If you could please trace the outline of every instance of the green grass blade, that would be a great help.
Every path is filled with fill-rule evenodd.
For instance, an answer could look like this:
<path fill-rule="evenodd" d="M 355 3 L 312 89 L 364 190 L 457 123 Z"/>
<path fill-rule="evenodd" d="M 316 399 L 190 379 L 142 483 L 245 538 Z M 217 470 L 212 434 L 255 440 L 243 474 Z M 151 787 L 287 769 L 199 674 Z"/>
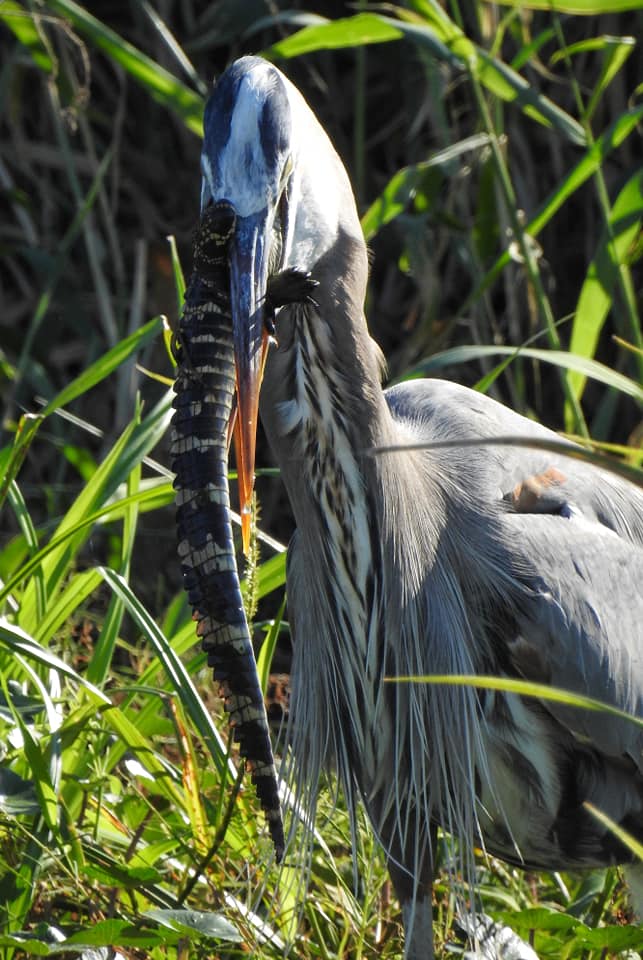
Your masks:
<path fill-rule="evenodd" d="M 405 211 L 417 192 L 425 172 L 433 167 L 451 163 L 454 159 L 470 151 L 478 151 L 489 144 L 489 136 L 485 133 L 474 135 L 436 153 L 427 160 L 402 168 L 393 175 L 382 192 L 371 205 L 361 219 L 362 229 L 367 242 L 371 240 L 377 231 Z"/>
<path fill-rule="evenodd" d="M 643 169 L 639 169 L 627 182 L 618 195 L 611 211 L 609 226 L 603 230 L 595 256 L 589 266 L 577 303 L 570 341 L 570 352 L 578 356 L 593 357 L 596 351 L 599 336 L 612 303 L 613 293 L 619 270 L 628 262 L 628 254 L 639 233 L 643 216 Z M 569 381 L 578 399 L 582 396 L 587 378 L 579 372 L 571 372 Z"/>
<path fill-rule="evenodd" d="M 121 627 L 125 608 L 122 601 L 117 595 L 113 593 L 87 673 L 88 680 L 100 686 L 107 678 L 115 646 Z M 139 460 L 130 472 L 127 479 L 127 496 L 128 504 L 124 509 L 123 531 L 121 541 L 121 558 L 118 572 L 128 580 L 132 554 L 134 547 L 138 515 L 138 501 L 137 496 L 141 479 L 141 464 Z M 140 410 L 137 410 L 135 423 L 139 423 Z"/>
<path fill-rule="evenodd" d="M 527 347 L 519 348 L 497 345 L 476 345 L 450 348 L 425 359 L 410 371 L 408 377 L 432 374 L 436 371 L 452 365 L 474 361 L 485 357 L 498 356 L 525 357 L 558 366 L 571 371 L 575 371 L 632 397 L 643 404 L 643 386 L 600 362 L 568 352 Z"/>
<path fill-rule="evenodd" d="M 47 73 L 51 73 L 53 69 L 53 61 L 32 18 L 26 12 L 23 6 L 13 0 L 4 0 L 0 5 L 0 18 L 14 34 L 19 41 L 29 52 L 37 67 Z"/>
<path fill-rule="evenodd" d="M 32 774 L 31 778 L 37 797 L 41 814 L 49 830 L 56 832 L 58 820 L 58 805 L 56 792 L 50 778 L 50 771 L 42 747 L 42 741 L 37 740 L 33 735 L 29 727 L 24 721 L 20 712 L 14 708 L 12 698 L 4 676 L 0 675 L 0 679 L 5 699 L 11 711 L 15 725 L 20 730 L 25 758 Z"/>
<path fill-rule="evenodd" d="M 627 847 L 632 851 L 639 860 L 643 861 L 643 844 L 637 840 L 634 836 L 623 828 L 595 806 L 586 800 L 583 805 L 599 822 L 608 827 L 611 832 Z"/>
<path fill-rule="evenodd" d="M 25 414 L 20 417 L 12 446 L 4 448 L 0 457 L 0 510 L 3 508 L 11 485 L 17 477 L 32 442 L 43 419 L 40 415 Z"/>
<path fill-rule="evenodd" d="M 638 106 L 623 113 L 596 139 L 573 169 L 566 175 L 557 187 L 544 202 L 537 213 L 525 227 L 525 233 L 532 237 L 536 237 L 577 190 L 603 166 L 608 156 L 622 144 L 637 127 L 643 118 L 643 106 Z M 466 313 L 469 304 L 477 301 L 498 277 L 511 261 L 511 254 L 507 251 L 500 256 L 469 297 L 461 309 L 461 313 Z"/>
<path fill-rule="evenodd" d="M 202 136 L 203 97 L 191 90 L 168 71 L 121 37 L 82 7 L 71 0 L 48 0 L 48 8 L 71 22 L 78 32 L 122 67 L 158 102 L 178 115 L 189 129 L 198 136 Z"/>
<path fill-rule="evenodd" d="M 19 627 L 10 623 L 4 618 L 0 617 L 0 641 L 12 654 L 21 655 L 28 659 L 33 660 L 48 669 L 53 669 L 73 682 L 81 686 L 97 705 L 109 705 L 110 701 L 102 692 L 88 682 L 71 667 L 47 648 L 36 642 L 32 637 Z"/>
<path fill-rule="evenodd" d="M 504 677 L 489 677 L 474 675 L 418 675 L 413 676 L 385 677 L 385 682 L 396 683 L 425 683 L 439 685 L 472 686 L 477 688 L 501 691 L 562 704 L 568 706 L 596 712 L 607 713 L 620 719 L 624 719 L 643 729 L 643 717 L 635 716 L 594 698 L 544 684 Z"/>
<path fill-rule="evenodd" d="M 57 632 L 84 604 L 97 588 L 101 581 L 100 575 L 94 568 L 73 574 L 65 588 L 49 606 L 34 631 L 33 638 L 36 642 L 45 645 L 51 642 Z M 93 682 L 88 670 L 87 680 Z"/>
<path fill-rule="evenodd" d="M 14 480 L 9 488 L 8 498 L 27 544 L 31 556 L 38 552 L 39 548 L 38 536 L 34 527 L 25 502 L 18 485 Z M 42 568 L 37 565 L 33 571 L 37 611 L 39 620 L 44 619 L 46 604 L 46 590 Z"/>
<path fill-rule="evenodd" d="M 574 143 L 585 144 L 586 138 L 582 126 L 549 99 L 541 94 L 512 68 L 489 55 L 483 48 L 476 46 L 444 12 L 431 9 L 431 22 L 410 21 L 411 14 L 400 9 L 400 19 L 362 12 L 352 17 L 335 20 L 324 25 L 307 27 L 290 37 L 273 45 L 264 55 L 289 58 L 318 50 L 357 46 L 394 41 L 403 37 L 418 45 L 427 48 L 432 55 L 449 63 L 475 72 L 478 80 L 494 94 L 507 102 L 516 102 L 527 115 L 557 129 Z"/>
<path fill-rule="evenodd" d="M 537 450 L 544 450 L 566 457 L 586 462 L 615 474 L 639 486 L 643 486 L 643 471 L 590 448 L 589 449 L 578 444 L 573 445 L 567 440 L 553 440 L 515 435 L 502 435 L 484 439 L 468 439 L 400 444 L 388 446 L 376 447 L 371 450 L 371 455 L 375 456 L 412 450 L 446 449 L 454 449 L 470 447 L 495 447 L 506 446 Z"/>
<path fill-rule="evenodd" d="M 5 594 L 16 586 L 33 569 L 35 562 L 42 562 L 49 603 L 73 562 L 80 545 L 90 533 L 91 525 L 97 518 L 96 510 L 100 511 L 121 483 L 125 482 L 134 468 L 157 442 L 166 430 L 171 414 L 171 392 L 169 390 L 140 424 L 130 423 L 74 502 L 59 525 L 49 544 L 34 557 L 8 582 L 0 593 L 0 602 Z M 32 634 L 37 622 L 33 583 L 27 585 L 20 612 L 20 623 Z"/>
<path fill-rule="evenodd" d="M 275 618 L 271 624 L 260 650 L 257 659 L 257 666 L 261 684 L 261 688 L 265 693 L 268 687 L 268 682 L 271 666 L 286 608 L 286 598 L 284 594 L 280 607 Z"/>
<path fill-rule="evenodd" d="M 291 58 L 323 49 L 337 49 L 391 41 L 402 37 L 402 32 L 397 26 L 375 14 L 361 13 L 351 17 L 340 18 L 318 25 L 306 26 L 291 36 L 274 44 L 261 55 L 271 58 L 279 57 Z"/>
<path fill-rule="evenodd" d="M 211 756 L 220 773 L 227 771 L 227 748 L 196 690 L 189 674 L 156 623 L 147 610 L 135 595 L 123 577 L 105 567 L 101 567 L 100 572 L 108 586 L 121 598 L 130 615 L 147 640 L 151 643 L 162 666 L 170 679 L 172 687 L 186 708 L 195 726 L 209 750 Z"/>
<path fill-rule="evenodd" d="M 499 5 L 513 7 L 521 11 L 526 10 L 538 10 L 568 14 L 592 16 L 603 14 L 612 14 L 632 10 L 640 10 L 640 0 L 495 0 Z"/>
<path fill-rule="evenodd" d="M 162 332 L 162 318 L 157 316 L 132 334 L 121 341 L 100 358 L 92 364 L 53 398 L 44 408 L 40 414 L 43 418 L 65 406 L 94 387 L 108 376 L 143 346 Z"/>

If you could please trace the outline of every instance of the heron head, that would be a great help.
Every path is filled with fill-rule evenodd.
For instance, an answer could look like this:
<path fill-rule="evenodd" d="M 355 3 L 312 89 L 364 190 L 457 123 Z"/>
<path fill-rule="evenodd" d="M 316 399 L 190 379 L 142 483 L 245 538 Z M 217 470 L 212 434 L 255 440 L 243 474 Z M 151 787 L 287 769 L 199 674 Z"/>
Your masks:
<path fill-rule="evenodd" d="M 255 57 L 244 57 L 230 66 L 219 79 L 205 109 L 202 158 L 202 211 L 210 202 L 228 201 L 236 211 L 236 225 L 229 249 L 232 320 L 237 377 L 238 409 L 235 435 L 242 514 L 247 513 L 252 492 L 259 393 L 274 307 L 267 298 L 271 277 L 314 273 L 315 264 L 331 247 L 337 235 L 341 217 L 351 216 L 360 231 L 348 177 L 328 138 L 299 92 L 274 65 Z"/>

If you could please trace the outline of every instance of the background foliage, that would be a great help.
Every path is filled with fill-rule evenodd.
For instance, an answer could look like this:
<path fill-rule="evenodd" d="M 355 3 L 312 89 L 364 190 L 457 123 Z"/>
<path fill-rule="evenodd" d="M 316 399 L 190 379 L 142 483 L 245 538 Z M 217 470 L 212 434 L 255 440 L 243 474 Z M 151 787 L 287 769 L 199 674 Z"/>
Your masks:
<path fill-rule="evenodd" d="M 454 377 L 492 393 L 525 414 L 586 439 L 633 470 L 640 465 L 643 349 L 639 308 L 643 172 L 641 168 L 641 11 L 630 0 L 561 0 L 501 3 L 416 0 L 396 6 L 318 0 L 313 13 L 304 3 L 270 0 L 146 0 L 130 3 L 0 2 L 0 251 L 0 385 L 4 411 L 0 457 L 0 945 L 7 957 L 116 949 L 129 956 L 278 956 L 296 934 L 298 958 L 399 956 L 399 922 L 376 845 L 365 826 L 359 837 L 360 880 L 355 888 L 345 817 L 329 803 L 312 864 L 311 888 L 297 929 L 298 871 L 285 869 L 279 887 L 251 790 L 240 789 L 216 694 L 199 652 L 179 582 L 166 440 L 172 375 L 160 314 L 175 324 L 181 303 L 180 262 L 188 269 L 190 237 L 198 212 L 201 114 L 210 79 L 242 53 L 263 52 L 287 72 L 307 96 L 350 170 L 373 261 L 367 308 L 372 332 L 387 354 L 390 378 L 430 373 Z M 627 910 L 616 870 L 577 876 L 528 875 L 480 858 L 480 880 L 488 909 L 533 941 L 541 957 L 605 957 L 642 947 L 641 930 L 623 925 Z M 288 667 L 288 629 L 283 617 L 284 555 L 275 543 L 261 546 L 250 588 L 263 673 Z M 263 529 L 285 542 L 292 526 L 278 481 L 268 469 L 259 482 Z M 451 891 L 440 881 L 436 887 L 436 936 L 456 950 Z"/>

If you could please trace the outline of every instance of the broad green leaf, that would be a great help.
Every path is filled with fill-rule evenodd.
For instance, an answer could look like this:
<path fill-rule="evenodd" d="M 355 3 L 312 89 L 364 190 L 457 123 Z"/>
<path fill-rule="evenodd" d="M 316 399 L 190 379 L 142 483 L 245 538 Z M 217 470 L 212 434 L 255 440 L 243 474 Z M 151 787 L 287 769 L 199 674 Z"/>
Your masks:
<path fill-rule="evenodd" d="M 291 58 L 322 49 L 336 49 L 390 41 L 402 38 L 401 30 L 392 22 L 388 22 L 376 14 L 361 13 L 351 17 L 341 18 L 326 22 L 321 25 L 307 26 L 291 36 L 274 44 L 264 55 L 275 57 Z"/>
<path fill-rule="evenodd" d="M 242 938 L 237 929 L 220 914 L 184 909 L 179 910 L 152 910 L 145 912 L 146 916 L 156 921 L 163 926 L 191 937 L 206 937 L 237 942 L 241 942 Z"/>
<path fill-rule="evenodd" d="M 629 949 L 643 950 L 643 932 L 639 924 L 633 923 L 628 926 L 618 925 L 605 926 L 594 929 L 582 928 L 582 932 L 575 937 L 575 943 L 586 950 L 600 951 L 599 955 L 618 955 Z"/>
<path fill-rule="evenodd" d="M 50 10 L 69 20 L 76 30 L 120 65 L 156 100 L 177 114 L 189 129 L 198 136 L 202 136 L 203 97 L 186 86 L 162 66 L 154 61 L 89 13 L 87 9 L 70 0 L 48 0 L 47 5 Z"/>
<path fill-rule="evenodd" d="M 531 930 L 548 930 L 569 931 L 578 927 L 578 918 L 569 914 L 556 911 L 542 907 L 537 907 L 529 909 L 524 909 L 518 912 L 502 913 L 496 919 L 511 925 L 515 932 L 523 936 Z"/>
<path fill-rule="evenodd" d="M 569 348 L 571 353 L 586 357 L 594 357 L 600 333 L 612 303 L 614 288 L 620 267 L 627 262 L 629 252 L 640 230 L 643 213 L 643 169 L 639 169 L 622 188 L 610 212 L 609 225 L 602 232 L 595 255 L 589 266 L 576 307 Z M 571 372 L 569 382 L 576 396 L 581 398 L 587 378 L 579 372 Z"/>
<path fill-rule="evenodd" d="M 146 947 L 150 948 L 163 941 L 156 931 L 141 928 L 121 919 L 107 919 L 95 921 L 91 925 L 68 936 L 60 946 L 62 950 L 66 950 L 73 946 L 80 947 L 104 947 L 124 946 L 140 950 Z M 139 875 L 137 882 L 141 880 Z"/>
<path fill-rule="evenodd" d="M 4 948 L 7 952 L 7 956 L 10 955 L 8 951 L 19 951 L 17 956 L 41 956 L 46 957 L 52 955 L 52 945 L 34 935 L 29 931 L 22 931 L 12 934 L 4 934 L 0 933 L 0 947 Z"/>

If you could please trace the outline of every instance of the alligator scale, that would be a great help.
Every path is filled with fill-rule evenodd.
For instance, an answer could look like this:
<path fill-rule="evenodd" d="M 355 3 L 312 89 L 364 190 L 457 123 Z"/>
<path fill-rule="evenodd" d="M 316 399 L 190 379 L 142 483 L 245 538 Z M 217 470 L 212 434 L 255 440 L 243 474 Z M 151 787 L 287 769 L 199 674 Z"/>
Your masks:
<path fill-rule="evenodd" d="M 241 753 L 250 767 L 258 796 L 265 812 L 278 861 L 283 856 L 284 838 L 276 774 L 266 715 L 248 624 L 240 589 L 230 515 L 228 479 L 228 449 L 236 387 L 235 361 L 232 331 L 228 246 L 235 229 L 236 215 L 232 205 L 222 202 L 206 206 L 195 234 L 193 272 L 188 287 L 176 345 L 177 370 L 171 440 L 177 507 L 178 549 L 185 585 L 197 624 L 197 632 L 217 682 Z"/>

